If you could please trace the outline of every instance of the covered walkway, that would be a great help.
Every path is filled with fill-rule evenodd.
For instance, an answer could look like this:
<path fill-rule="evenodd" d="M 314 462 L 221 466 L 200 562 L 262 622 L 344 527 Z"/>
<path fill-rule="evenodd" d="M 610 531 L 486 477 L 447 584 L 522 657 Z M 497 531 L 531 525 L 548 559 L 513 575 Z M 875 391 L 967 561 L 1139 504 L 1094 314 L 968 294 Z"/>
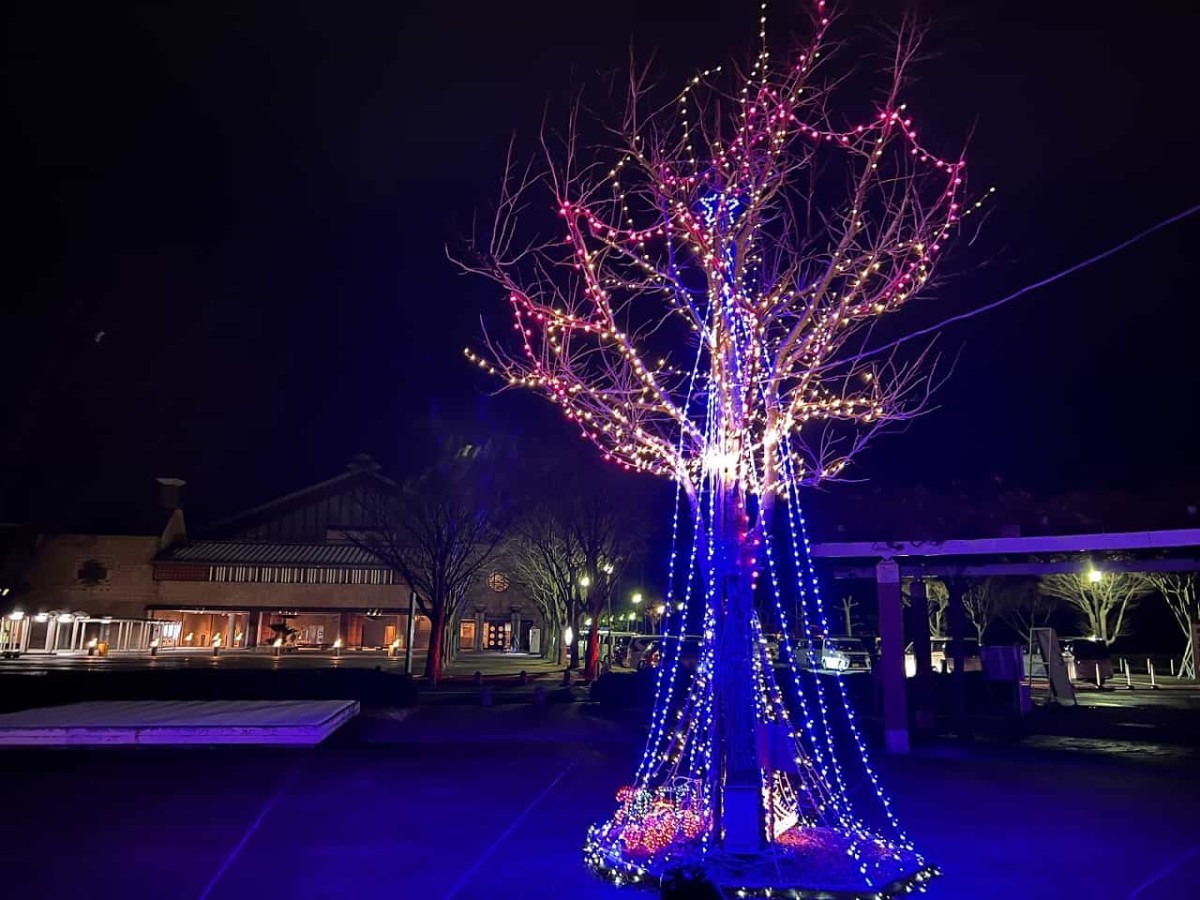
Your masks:
<path fill-rule="evenodd" d="M 1090 571 L 1200 571 L 1200 528 L 1156 531 L 931 541 L 834 542 L 813 544 L 810 552 L 815 559 L 829 561 L 834 578 L 874 579 L 877 588 L 885 739 L 890 752 L 905 753 L 909 750 L 909 720 L 905 681 L 904 609 L 901 590 L 902 579 L 911 578 L 910 626 L 917 673 L 914 686 L 915 722 L 918 728 L 932 727 L 932 668 L 925 578 L 943 578 L 950 592 L 947 619 L 955 655 L 952 677 L 956 715 L 965 716 L 966 685 L 963 652 L 967 624 L 963 603 L 964 579 L 994 576 L 1033 576 L 1057 573 L 1082 573 Z M 1193 653 L 1200 656 L 1200 641 L 1193 640 Z M 1121 554 L 1120 559 L 1106 559 L 1105 554 Z"/>

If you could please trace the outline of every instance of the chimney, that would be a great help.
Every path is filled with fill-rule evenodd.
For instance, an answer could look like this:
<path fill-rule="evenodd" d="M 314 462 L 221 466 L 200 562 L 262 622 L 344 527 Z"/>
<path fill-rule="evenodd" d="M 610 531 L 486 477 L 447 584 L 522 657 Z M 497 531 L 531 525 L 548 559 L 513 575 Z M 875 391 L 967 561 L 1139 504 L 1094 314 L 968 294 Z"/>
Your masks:
<path fill-rule="evenodd" d="M 164 477 L 158 477 L 156 480 L 160 486 L 160 503 L 163 509 L 171 510 L 180 509 L 180 490 L 187 484 L 183 479 Z"/>

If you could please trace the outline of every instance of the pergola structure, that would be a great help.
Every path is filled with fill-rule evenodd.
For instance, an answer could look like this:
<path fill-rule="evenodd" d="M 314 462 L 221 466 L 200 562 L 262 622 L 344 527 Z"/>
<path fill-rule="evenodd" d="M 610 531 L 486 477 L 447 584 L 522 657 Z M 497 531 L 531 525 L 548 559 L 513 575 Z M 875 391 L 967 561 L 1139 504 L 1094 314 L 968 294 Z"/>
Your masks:
<path fill-rule="evenodd" d="M 834 578 L 875 579 L 877 587 L 885 738 L 888 751 L 902 753 L 909 751 L 909 733 L 904 660 L 905 651 L 901 578 L 913 578 L 911 606 L 914 623 L 927 621 L 924 577 L 944 578 L 950 593 L 947 621 L 956 657 L 952 675 L 957 710 L 965 711 L 965 679 L 963 653 L 966 625 L 961 578 L 1083 572 L 1094 565 L 1089 554 L 1121 553 L 1128 558 L 1102 561 L 1104 571 L 1200 571 L 1200 528 L 1133 532 L 927 541 L 830 542 L 813 544 L 812 557 L 831 561 Z M 928 628 L 913 628 L 918 725 L 932 717 L 924 703 L 931 694 L 931 650 Z M 1067 557 L 1048 561 L 1043 557 Z"/>

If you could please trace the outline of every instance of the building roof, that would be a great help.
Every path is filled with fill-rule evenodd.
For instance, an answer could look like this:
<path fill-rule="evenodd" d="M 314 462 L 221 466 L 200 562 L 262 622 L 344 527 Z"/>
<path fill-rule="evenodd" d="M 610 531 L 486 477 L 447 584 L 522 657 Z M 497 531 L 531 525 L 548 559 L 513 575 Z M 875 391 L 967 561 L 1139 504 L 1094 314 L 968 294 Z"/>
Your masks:
<path fill-rule="evenodd" d="M 334 543 L 287 543 L 243 541 L 201 540 L 173 546 L 159 554 L 156 561 L 213 564 L 325 566 L 387 568 L 371 552 L 352 544 Z"/>
<path fill-rule="evenodd" d="M 380 467 L 367 454 L 358 454 L 349 464 L 346 471 L 334 477 L 273 499 L 215 523 L 204 530 L 204 534 L 216 537 L 235 537 L 240 531 L 283 515 L 320 499 L 352 491 L 356 486 L 361 485 L 377 488 L 381 486 L 391 489 L 396 488 L 396 483 L 379 472 Z"/>

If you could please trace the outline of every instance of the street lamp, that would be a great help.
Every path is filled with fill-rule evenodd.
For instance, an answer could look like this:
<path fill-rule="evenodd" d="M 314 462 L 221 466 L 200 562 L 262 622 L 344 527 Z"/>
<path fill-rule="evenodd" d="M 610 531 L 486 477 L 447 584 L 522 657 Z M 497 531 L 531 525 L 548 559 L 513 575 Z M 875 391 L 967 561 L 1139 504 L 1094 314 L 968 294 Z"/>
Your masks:
<path fill-rule="evenodd" d="M 642 603 L 644 598 L 642 593 L 636 591 L 631 598 L 632 603 L 635 605 Z"/>
<path fill-rule="evenodd" d="M 1101 571 L 1093 568 L 1089 571 L 1088 576 L 1090 583 L 1095 584 L 1100 583 L 1104 575 Z"/>
<path fill-rule="evenodd" d="M 582 587 L 586 588 L 590 587 L 591 583 L 591 577 L 585 575 L 580 578 L 579 582 Z"/>

